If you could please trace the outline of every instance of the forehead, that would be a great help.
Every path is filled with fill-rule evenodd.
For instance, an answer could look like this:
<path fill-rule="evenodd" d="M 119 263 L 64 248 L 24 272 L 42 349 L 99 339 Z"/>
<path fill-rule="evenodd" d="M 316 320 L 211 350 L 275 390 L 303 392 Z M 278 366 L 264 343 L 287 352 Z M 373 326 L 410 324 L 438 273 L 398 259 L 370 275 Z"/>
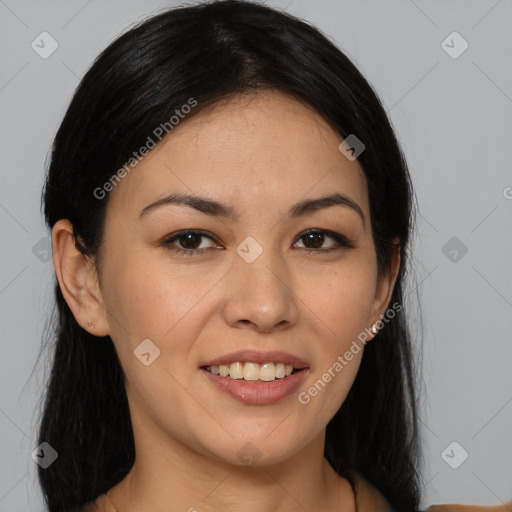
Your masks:
<path fill-rule="evenodd" d="M 148 203 L 173 192 L 207 195 L 233 205 L 238 211 L 251 209 L 258 211 L 263 206 L 293 204 L 300 198 L 336 191 L 349 195 L 367 212 L 366 179 L 357 161 L 350 161 L 337 149 L 342 139 L 316 112 L 305 105 L 278 92 L 260 91 L 220 102 L 188 119 L 184 116 L 180 123 L 126 175 L 109 195 L 109 210 L 140 211 Z"/>

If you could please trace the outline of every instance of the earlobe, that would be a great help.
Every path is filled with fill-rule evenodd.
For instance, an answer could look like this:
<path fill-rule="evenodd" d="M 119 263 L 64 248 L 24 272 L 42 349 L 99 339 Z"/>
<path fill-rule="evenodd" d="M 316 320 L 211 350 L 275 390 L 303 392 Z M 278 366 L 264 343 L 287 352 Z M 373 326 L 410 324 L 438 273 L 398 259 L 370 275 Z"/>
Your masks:
<path fill-rule="evenodd" d="M 372 318 L 372 327 L 371 331 L 373 335 L 372 337 L 376 335 L 378 331 L 382 326 L 382 321 L 381 319 L 385 314 L 390 302 L 400 266 L 400 241 L 398 237 L 394 237 L 393 242 L 394 246 L 389 269 L 386 273 L 379 278 L 376 289 Z"/>
<path fill-rule="evenodd" d="M 54 267 L 61 291 L 78 324 L 84 329 L 96 336 L 105 336 L 109 334 L 109 330 L 102 296 L 95 267 L 91 259 L 82 254 L 76 246 L 72 223 L 66 219 L 60 219 L 54 226 L 52 230 L 52 250 Z"/>

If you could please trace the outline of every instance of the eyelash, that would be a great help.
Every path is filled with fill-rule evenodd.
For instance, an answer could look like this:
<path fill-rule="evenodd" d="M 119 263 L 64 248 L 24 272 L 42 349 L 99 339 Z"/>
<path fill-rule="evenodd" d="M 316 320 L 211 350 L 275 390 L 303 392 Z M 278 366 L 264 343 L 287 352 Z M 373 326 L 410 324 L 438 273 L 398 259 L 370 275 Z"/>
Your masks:
<path fill-rule="evenodd" d="M 316 229 L 311 229 L 303 233 L 297 238 L 298 240 L 312 233 L 324 234 L 333 239 L 339 244 L 338 247 L 333 247 L 326 249 L 302 249 L 306 254 L 319 253 L 323 254 L 342 249 L 342 248 L 351 249 L 356 246 L 343 235 L 328 230 Z M 163 240 L 161 244 L 165 248 L 179 254 L 182 254 L 186 256 L 196 256 L 203 253 L 210 248 L 196 249 L 184 249 L 177 247 L 171 247 L 172 243 L 188 234 L 196 234 L 209 239 L 215 242 L 215 240 L 209 235 L 201 231 L 195 230 L 185 230 Z"/>

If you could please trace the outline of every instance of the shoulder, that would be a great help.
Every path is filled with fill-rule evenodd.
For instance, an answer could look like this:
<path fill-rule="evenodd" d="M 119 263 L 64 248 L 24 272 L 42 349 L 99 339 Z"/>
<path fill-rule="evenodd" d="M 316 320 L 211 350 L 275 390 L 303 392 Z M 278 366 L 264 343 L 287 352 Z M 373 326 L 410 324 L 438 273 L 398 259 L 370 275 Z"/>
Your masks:
<path fill-rule="evenodd" d="M 352 470 L 347 476 L 353 487 L 358 512 L 395 512 L 387 500 L 379 490 L 359 473 Z"/>
<path fill-rule="evenodd" d="M 427 512 L 512 512 L 512 500 L 504 504 L 500 505 L 487 506 L 477 505 L 448 504 L 438 505 L 433 505 L 424 511 Z"/>
<path fill-rule="evenodd" d="M 353 486 L 357 505 L 357 510 L 361 512 L 395 512 L 390 504 L 379 490 L 362 476 L 359 472 L 350 471 L 349 478 Z M 504 504 L 491 506 L 466 505 L 454 504 L 433 505 L 422 512 L 512 512 L 512 500 Z"/>
<path fill-rule="evenodd" d="M 352 471 L 349 476 L 349 480 L 353 486 L 357 505 L 357 510 L 361 512 L 395 512 L 389 503 L 379 490 L 368 481 L 361 474 Z M 512 512 L 512 500 L 504 504 L 491 506 L 466 505 L 454 504 L 432 505 L 423 512 Z M 110 502 L 106 494 L 102 494 L 97 498 L 83 507 L 81 512 L 117 512 Z"/>

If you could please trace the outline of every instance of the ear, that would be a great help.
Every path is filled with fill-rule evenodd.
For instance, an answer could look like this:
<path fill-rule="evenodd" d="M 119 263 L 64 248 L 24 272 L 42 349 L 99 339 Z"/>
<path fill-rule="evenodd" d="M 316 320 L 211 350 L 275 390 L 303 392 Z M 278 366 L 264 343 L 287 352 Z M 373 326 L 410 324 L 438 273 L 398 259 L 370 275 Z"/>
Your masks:
<path fill-rule="evenodd" d="M 81 253 L 76 246 L 73 227 L 70 221 L 66 219 L 62 219 L 56 222 L 52 230 L 52 250 L 54 267 L 61 291 L 78 324 L 84 329 L 95 336 L 107 336 L 110 331 L 108 326 L 107 317 L 96 271 L 93 261 Z"/>
<path fill-rule="evenodd" d="M 394 245 L 391 257 L 390 266 L 383 275 L 379 276 L 376 288 L 370 326 L 373 325 L 381 320 L 389 305 L 400 266 L 400 241 L 398 237 L 395 237 L 392 241 Z M 373 334 L 369 339 L 371 339 L 377 334 Z"/>

